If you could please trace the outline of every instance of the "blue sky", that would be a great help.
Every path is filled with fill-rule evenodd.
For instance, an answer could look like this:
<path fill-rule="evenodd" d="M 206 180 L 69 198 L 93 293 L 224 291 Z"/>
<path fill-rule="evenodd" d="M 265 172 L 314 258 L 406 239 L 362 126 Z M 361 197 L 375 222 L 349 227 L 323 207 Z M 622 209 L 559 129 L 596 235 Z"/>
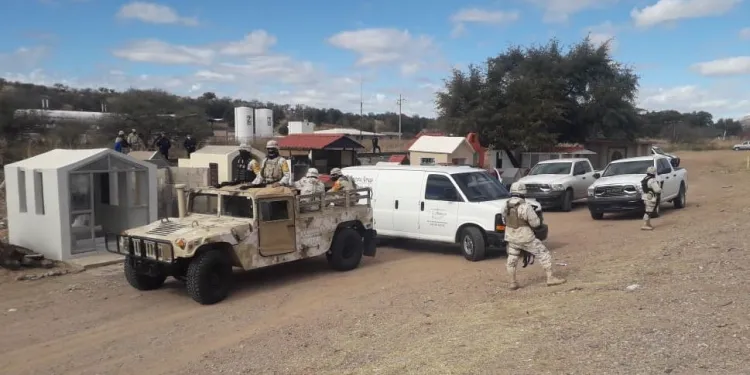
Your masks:
<path fill-rule="evenodd" d="M 750 2 L 741 0 L 511 0 L 500 1 L 332 0 L 317 2 L 294 0 L 267 2 L 229 0 L 140 2 L 92 0 L 3 0 L 4 21 L 0 26 L 0 73 L 4 78 L 45 84 L 64 83 L 73 86 L 104 86 L 118 89 L 159 87 L 183 95 L 199 95 L 206 91 L 242 98 L 359 111 L 361 80 L 365 112 L 395 111 L 398 94 L 405 96 L 404 111 L 434 117 L 434 94 L 453 67 L 464 67 L 469 63 L 478 63 L 514 44 L 544 43 L 553 36 L 571 44 L 589 34 L 595 44 L 612 38 L 612 52 L 617 59 L 633 66 L 641 77 L 640 105 L 648 109 L 706 110 L 718 117 L 741 117 L 750 114 Z"/>

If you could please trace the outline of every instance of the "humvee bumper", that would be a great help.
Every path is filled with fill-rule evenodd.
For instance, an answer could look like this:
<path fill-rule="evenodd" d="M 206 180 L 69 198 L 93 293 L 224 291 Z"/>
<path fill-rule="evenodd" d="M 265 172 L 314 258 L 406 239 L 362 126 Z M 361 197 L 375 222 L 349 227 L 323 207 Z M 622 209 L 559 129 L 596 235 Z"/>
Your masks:
<path fill-rule="evenodd" d="M 373 229 L 366 229 L 363 238 L 364 244 L 364 248 L 363 255 L 367 256 L 374 257 L 376 253 L 376 238 L 377 232 Z"/>
<path fill-rule="evenodd" d="M 131 256 L 132 258 L 144 261 L 153 261 L 163 263 L 174 263 L 174 259 L 173 248 L 170 242 L 132 236 L 126 236 L 109 233 L 105 235 L 105 249 L 109 252 L 125 256 Z M 114 247 L 109 246 L 112 241 L 116 244 Z"/>

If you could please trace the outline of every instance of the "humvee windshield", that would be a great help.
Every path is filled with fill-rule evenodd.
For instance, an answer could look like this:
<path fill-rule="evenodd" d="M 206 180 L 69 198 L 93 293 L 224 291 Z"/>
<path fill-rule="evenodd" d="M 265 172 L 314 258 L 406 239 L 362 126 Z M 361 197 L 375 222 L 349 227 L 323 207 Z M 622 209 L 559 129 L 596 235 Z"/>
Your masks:
<path fill-rule="evenodd" d="M 253 210 L 252 201 L 249 197 L 243 196 L 236 196 L 222 195 L 222 215 L 241 218 L 253 218 Z M 191 197 L 190 213 L 202 214 L 217 215 L 218 194 L 192 194 Z"/>

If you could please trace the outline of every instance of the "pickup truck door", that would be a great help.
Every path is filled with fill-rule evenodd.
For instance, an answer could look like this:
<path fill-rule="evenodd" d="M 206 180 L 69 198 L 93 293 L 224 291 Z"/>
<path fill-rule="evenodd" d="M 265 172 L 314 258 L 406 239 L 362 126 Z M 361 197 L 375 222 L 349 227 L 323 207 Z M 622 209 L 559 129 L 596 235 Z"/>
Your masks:
<path fill-rule="evenodd" d="M 593 177 L 594 171 L 589 162 L 578 161 L 580 162 L 576 162 L 573 168 L 573 177 L 574 199 L 581 199 L 587 197 L 587 188 L 592 184 L 595 179 Z"/>
<path fill-rule="evenodd" d="M 662 183 L 662 199 L 672 197 L 676 195 L 679 187 L 679 183 L 670 163 L 665 158 L 657 159 L 657 173 Z"/>

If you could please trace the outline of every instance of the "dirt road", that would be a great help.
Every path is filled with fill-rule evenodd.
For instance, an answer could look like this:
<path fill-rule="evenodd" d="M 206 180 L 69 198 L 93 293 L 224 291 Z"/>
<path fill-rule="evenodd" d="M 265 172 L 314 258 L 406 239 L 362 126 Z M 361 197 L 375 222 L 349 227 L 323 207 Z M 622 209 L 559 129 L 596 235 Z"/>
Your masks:
<path fill-rule="evenodd" d="M 639 218 L 591 220 L 585 206 L 568 213 L 545 213 L 550 230 L 549 244 L 560 273 L 570 281 L 562 286 L 546 287 L 538 263 L 520 271 L 521 290 L 505 291 L 504 255 L 476 263 L 466 262 L 456 250 L 409 243 L 398 249 L 380 248 L 376 259 L 366 259 L 360 269 L 342 274 L 330 271 L 322 258 L 241 275 L 231 298 L 215 306 L 197 306 L 174 279 L 159 291 L 141 293 L 126 285 L 120 266 L 42 280 L 0 283 L 0 369 L 2 374 L 417 374 L 746 374 L 750 366 L 750 301 L 748 297 L 750 274 L 750 171 L 745 171 L 745 152 L 680 153 L 689 174 L 688 206 L 681 211 L 665 206 L 653 232 L 641 232 Z M 625 288 L 638 283 L 634 291 Z"/>

